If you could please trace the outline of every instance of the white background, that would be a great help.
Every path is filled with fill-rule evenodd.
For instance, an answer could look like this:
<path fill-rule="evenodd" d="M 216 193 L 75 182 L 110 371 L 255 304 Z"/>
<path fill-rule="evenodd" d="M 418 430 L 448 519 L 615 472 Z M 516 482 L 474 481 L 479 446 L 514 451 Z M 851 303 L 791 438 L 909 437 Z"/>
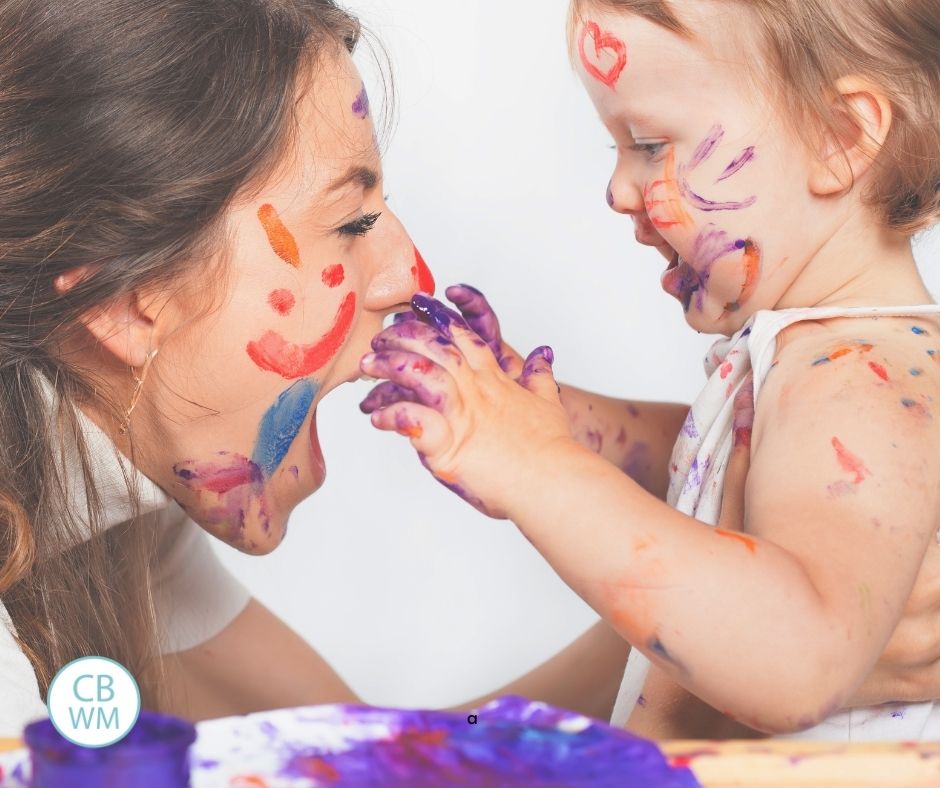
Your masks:
<path fill-rule="evenodd" d="M 388 50 L 395 73 L 398 124 L 385 159 L 386 192 L 434 271 L 440 287 L 464 280 L 482 289 L 496 307 L 509 341 L 524 352 L 544 342 L 555 347 L 558 378 L 589 389 L 626 398 L 691 402 L 704 382 L 702 358 L 715 337 L 695 334 L 684 322 L 680 305 L 659 288 L 663 258 L 634 241 L 631 221 L 608 210 L 604 197 L 614 158 L 608 138 L 569 66 L 564 33 L 567 0 L 519 0 L 499 6 L 480 0 L 354 0 L 349 3 Z M 336 390 L 319 408 L 319 431 L 329 469 L 326 487 L 295 509 L 285 543 L 269 557 L 246 557 L 216 541 L 217 552 L 259 598 L 311 642 L 367 702 L 382 705 L 439 707 L 466 700 L 496 688 L 551 655 L 590 625 L 594 613 L 564 586 L 510 523 L 487 520 L 429 478 L 404 439 L 375 431 L 356 406 L 370 388 L 363 383 Z M 940 237 L 936 232 L 917 251 L 933 294 L 940 294 Z M 369 77 L 373 106 L 380 104 L 380 89 Z M 366 50 L 358 58 L 365 74 L 372 71 Z"/>

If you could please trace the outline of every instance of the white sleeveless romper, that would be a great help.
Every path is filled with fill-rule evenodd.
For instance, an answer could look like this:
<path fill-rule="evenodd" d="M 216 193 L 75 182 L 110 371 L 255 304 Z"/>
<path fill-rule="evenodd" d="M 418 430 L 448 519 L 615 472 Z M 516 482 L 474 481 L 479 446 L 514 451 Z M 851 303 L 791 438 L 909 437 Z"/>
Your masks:
<path fill-rule="evenodd" d="M 777 335 L 782 329 L 801 320 L 859 316 L 912 316 L 940 314 L 940 305 L 929 305 L 886 307 L 817 307 L 758 311 L 731 338 L 722 338 L 714 344 L 705 360 L 707 383 L 695 401 L 674 447 L 670 464 L 667 502 L 676 509 L 710 525 L 716 525 L 720 512 L 724 477 L 733 442 L 732 421 L 735 395 L 749 372 L 753 369 L 753 393 L 756 413 L 761 388 L 775 357 Z M 811 729 L 792 734 L 779 735 L 774 738 L 841 741 L 866 740 L 928 740 L 940 738 L 940 704 L 940 700 L 912 704 L 898 703 L 839 711 Z M 632 649 L 610 722 L 620 728 L 625 725 L 640 697 L 650 666 L 649 660 L 637 649 Z"/>

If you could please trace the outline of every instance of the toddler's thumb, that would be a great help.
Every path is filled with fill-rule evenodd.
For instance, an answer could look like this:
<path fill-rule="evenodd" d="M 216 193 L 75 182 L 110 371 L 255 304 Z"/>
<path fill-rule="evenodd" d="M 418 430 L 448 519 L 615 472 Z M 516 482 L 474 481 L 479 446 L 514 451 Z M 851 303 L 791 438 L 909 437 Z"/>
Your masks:
<path fill-rule="evenodd" d="M 554 378 L 552 366 L 554 362 L 554 353 L 550 346 L 540 346 L 531 352 L 525 361 L 522 373 L 518 382 L 525 388 L 531 392 L 548 399 L 556 399 L 558 394 L 558 386 Z"/>

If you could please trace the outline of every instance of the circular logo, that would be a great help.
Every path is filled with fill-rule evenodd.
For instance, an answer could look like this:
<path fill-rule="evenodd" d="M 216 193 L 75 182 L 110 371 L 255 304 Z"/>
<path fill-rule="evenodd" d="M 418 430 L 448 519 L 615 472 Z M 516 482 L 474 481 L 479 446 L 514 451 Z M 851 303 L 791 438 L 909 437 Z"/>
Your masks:
<path fill-rule="evenodd" d="M 51 681 L 47 696 L 47 705 L 51 721 L 60 734 L 73 743 L 81 746 L 95 748 L 111 745 L 121 740 L 133 727 L 139 715 L 141 704 L 139 687 L 132 674 L 121 664 L 108 658 L 95 656 L 76 659 L 62 667 Z"/>

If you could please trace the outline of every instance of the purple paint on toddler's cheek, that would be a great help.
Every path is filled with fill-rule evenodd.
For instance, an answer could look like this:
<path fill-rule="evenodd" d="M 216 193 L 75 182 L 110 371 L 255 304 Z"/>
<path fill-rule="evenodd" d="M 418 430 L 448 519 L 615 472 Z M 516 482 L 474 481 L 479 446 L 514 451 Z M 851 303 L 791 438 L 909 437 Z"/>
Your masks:
<path fill-rule="evenodd" d="M 755 148 L 752 146 L 745 149 L 740 156 L 731 163 L 716 181 L 717 183 L 730 177 L 739 171 L 751 161 L 754 157 Z"/>

